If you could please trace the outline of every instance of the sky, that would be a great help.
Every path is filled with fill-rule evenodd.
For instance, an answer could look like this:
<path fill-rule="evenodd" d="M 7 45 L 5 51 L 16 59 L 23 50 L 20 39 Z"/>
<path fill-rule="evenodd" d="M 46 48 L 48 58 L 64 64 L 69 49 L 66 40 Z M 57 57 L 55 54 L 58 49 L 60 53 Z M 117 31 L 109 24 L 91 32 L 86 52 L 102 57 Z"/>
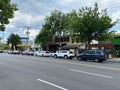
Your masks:
<path fill-rule="evenodd" d="M 30 40 L 34 40 L 35 37 L 39 32 L 42 26 L 43 23 L 44 25 L 44 18 L 45 20 L 46 16 L 50 16 L 51 12 L 55 10 L 55 9 L 61 11 L 65 13 L 69 13 L 70 12 L 74 9 L 74 10 L 78 10 L 82 7 L 88 6 L 89 7 L 93 7 L 96 2 L 97 2 L 100 9 L 104 9 L 107 8 L 108 15 L 112 18 L 113 21 L 117 21 L 115 20 L 120 19 L 120 0 L 11 0 L 12 3 L 17 4 L 17 6 L 19 10 L 15 12 L 14 17 L 15 18 L 10 19 L 10 24 L 6 25 L 6 29 L 4 33 L 0 32 L 0 36 L 3 37 L 4 37 L 4 41 L 6 41 L 10 34 L 13 33 L 17 34 L 22 37 L 26 37 L 26 30 L 27 32 L 26 26 L 28 26 L 30 27 L 29 32 L 30 30 L 30 34 L 29 36 Z M 120 22 L 119 22 L 110 30 L 120 31 Z"/>

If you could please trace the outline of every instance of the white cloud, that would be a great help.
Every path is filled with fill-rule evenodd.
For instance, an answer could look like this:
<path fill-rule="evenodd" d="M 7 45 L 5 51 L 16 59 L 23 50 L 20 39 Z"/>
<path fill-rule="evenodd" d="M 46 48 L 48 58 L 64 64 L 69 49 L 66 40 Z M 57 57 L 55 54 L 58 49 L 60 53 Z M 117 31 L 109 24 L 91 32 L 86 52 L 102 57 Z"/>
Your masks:
<path fill-rule="evenodd" d="M 120 10 L 116 12 L 111 15 L 112 20 L 115 21 L 118 19 L 120 19 Z"/>

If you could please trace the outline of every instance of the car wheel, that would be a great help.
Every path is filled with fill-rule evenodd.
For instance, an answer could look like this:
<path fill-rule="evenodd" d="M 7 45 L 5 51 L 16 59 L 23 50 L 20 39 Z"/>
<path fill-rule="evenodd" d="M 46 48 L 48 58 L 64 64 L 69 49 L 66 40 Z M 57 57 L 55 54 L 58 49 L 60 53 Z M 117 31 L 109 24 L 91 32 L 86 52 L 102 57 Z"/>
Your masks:
<path fill-rule="evenodd" d="M 66 55 L 63 57 L 66 59 L 69 57 Z"/>
<path fill-rule="evenodd" d="M 82 58 L 80 57 L 76 58 L 79 60 L 82 60 Z"/>
<path fill-rule="evenodd" d="M 97 58 L 93 59 L 96 61 L 94 62 L 99 62 L 99 59 Z"/>
<path fill-rule="evenodd" d="M 57 58 L 57 55 L 54 55 L 55 58 Z"/>

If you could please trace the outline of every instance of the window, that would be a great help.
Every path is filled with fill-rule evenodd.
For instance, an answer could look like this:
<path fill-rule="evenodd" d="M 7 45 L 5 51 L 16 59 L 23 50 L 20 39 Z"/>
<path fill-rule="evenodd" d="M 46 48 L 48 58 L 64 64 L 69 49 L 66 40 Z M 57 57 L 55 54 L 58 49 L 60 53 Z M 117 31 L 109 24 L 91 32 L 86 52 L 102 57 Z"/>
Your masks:
<path fill-rule="evenodd" d="M 89 54 L 95 54 L 95 52 L 93 51 L 89 51 Z"/>
<path fill-rule="evenodd" d="M 101 55 L 103 53 L 100 51 L 96 51 L 96 54 Z"/>
<path fill-rule="evenodd" d="M 62 53 L 67 53 L 67 51 L 62 51 Z"/>

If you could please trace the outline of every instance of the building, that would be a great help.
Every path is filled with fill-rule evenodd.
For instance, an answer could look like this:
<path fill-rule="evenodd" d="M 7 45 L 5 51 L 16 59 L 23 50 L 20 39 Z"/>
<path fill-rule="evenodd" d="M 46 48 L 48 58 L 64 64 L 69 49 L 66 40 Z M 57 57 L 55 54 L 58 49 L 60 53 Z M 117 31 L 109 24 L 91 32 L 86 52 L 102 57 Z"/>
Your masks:
<path fill-rule="evenodd" d="M 115 36 L 113 39 L 113 52 L 115 57 L 120 57 L 120 36 Z"/>

